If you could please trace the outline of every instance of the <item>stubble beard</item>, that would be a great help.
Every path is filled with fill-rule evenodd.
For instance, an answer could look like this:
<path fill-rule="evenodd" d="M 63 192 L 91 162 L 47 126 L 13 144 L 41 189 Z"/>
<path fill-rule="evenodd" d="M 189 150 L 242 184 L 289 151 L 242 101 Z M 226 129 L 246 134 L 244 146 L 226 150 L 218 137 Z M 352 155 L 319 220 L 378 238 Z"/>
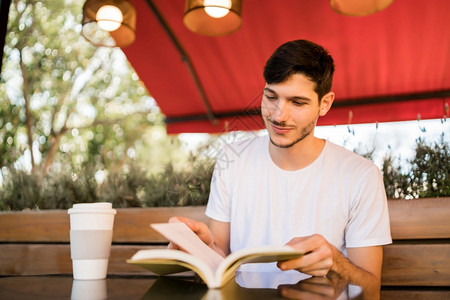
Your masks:
<path fill-rule="evenodd" d="M 315 121 L 312 121 L 312 122 L 303 128 L 299 134 L 298 138 L 292 142 L 288 144 L 278 144 L 274 142 L 272 138 L 269 133 L 270 142 L 275 146 L 279 148 L 290 148 L 292 147 L 303 140 L 310 135 L 311 135 L 314 129 L 315 125 Z M 265 120 L 266 124 L 266 128 L 268 128 L 267 123 L 273 123 L 277 125 L 280 125 L 280 123 L 268 120 Z"/>

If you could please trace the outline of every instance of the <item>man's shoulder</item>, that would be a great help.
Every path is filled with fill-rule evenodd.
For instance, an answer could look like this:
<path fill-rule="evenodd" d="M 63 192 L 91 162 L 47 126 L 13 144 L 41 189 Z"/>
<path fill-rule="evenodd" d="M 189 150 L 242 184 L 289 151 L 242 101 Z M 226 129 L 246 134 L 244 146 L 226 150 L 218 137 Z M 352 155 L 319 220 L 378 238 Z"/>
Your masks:
<path fill-rule="evenodd" d="M 266 137 L 262 136 L 256 136 L 256 135 L 249 138 L 231 141 L 225 141 L 223 145 L 221 150 L 216 158 L 216 168 L 237 170 L 237 171 L 245 165 L 250 165 L 255 161 L 264 161 L 258 158 L 265 155 L 265 151 L 267 151 L 267 147 L 263 146 L 267 144 Z"/>
<path fill-rule="evenodd" d="M 240 156 L 249 154 L 253 154 L 256 152 L 260 152 L 266 149 L 265 145 L 267 145 L 267 141 L 268 137 L 266 136 L 259 136 L 255 135 L 253 136 L 244 138 L 239 140 L 226 142 L 223 147 L 223 152 L 229 155 Z"/>
<path fill-rule="evenodd" d="M 354 168 L 358 167 L 367 168 L 378 168 L 372 161 L 352 151 L 351 151 L 344 147 L 329 141 L 327 141 L 327 153 L 336 163 L 344 165 L 348 165 Z"/>

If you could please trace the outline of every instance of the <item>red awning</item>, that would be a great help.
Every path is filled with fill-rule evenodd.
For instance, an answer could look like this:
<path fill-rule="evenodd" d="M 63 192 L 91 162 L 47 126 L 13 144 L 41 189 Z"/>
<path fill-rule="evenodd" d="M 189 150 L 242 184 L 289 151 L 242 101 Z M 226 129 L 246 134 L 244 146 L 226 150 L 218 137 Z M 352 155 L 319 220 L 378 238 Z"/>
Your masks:
<path fill-rule="evenodd" d="M 169 133 L 192 132 L 222 132 L 228 130 L 258 129 L 264 127 L 258 113 L 264 82 L 262 72 L 265 61 L 280 44 L 293 39 L 308 39 L 322 45 L 329 50 L 335 60 L 336 70 L 333 86 L 336 99 L 330 112 L 318 121 L 320 125 L 397 121 L 438 118 L 448 115 L 450 99 L 450 0 L 395 0 L 386 10 L 364 17 L 351 17 L 338 14 L 331 9 L 328 0 L 243 0 L 242 27 L 231 35 L 220 37 L 206 37 L 191 32 L 183 25 L 184 0 L 131 0 L 137 10 L 137 27 L 136 42 L 123 50 L 132 65 L 165 115 Z"/>

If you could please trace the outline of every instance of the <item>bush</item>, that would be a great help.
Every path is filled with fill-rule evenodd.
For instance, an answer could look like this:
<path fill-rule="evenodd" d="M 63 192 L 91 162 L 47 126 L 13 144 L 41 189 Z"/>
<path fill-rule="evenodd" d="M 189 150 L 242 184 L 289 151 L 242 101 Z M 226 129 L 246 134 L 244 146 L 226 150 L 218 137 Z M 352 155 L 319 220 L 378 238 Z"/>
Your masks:
<path fill-rule="evenodd" d="M 416 195 L 419 197 L 435 197 L 450 196 L 450 148 L 449 144 L 445 143 L 442 135 L 442 141 L 433 145 L 426 145 L 424 141 L 420 139 L 418 140 L 416 148 L 416 157 L 410 161 L 412 167 L 411 174 L 411 187 Z"/>
<path fill-rule="evenodd" d="M 392 199 L 405 198 L 411 190 L 409 187 L 408 176 L 402 173 L 401 167 L 399 165 L 395 165 L 394 160 L 390 154 L 384 158 L 382 168 L 383 178 L 386 194 L 388 198 Z"/>
<path fill-rule="evenodd" d="M 42 198 L 40 195 L 40 191 L 42 187 L 39 177 L 33 174 L 28 174 L 27 172 L 11 168 L 9 171 L 3 171 L 3 178 L 7 178 L 2 189 L 0 189 L 0 210 L 21 210 L 27 208 L 34 209 L 42 207 Z"/>
<path fill-rule="evenodd" d="M 95 178 L 95 166 L 87 165 L 77 170 L 73 170 L 73 166 L 67 166 L 57 171 L 53 170 L 43 177 L 14 169 L 3 169 L 4 184 L 0 191 L 0 210 L 47 209 L 69 209 L 74 203 L 111 202 L 115 208 L 135 207 L 205 205 L 209 195 L 209 184 L 212 174 L 214 163 L 213 159 L 200 159 L 192 156 L 189 163 L 190 169 L 176 170 L 171 163 L 167 164 L 163 172 L 155 175 L 147 175 L 144 169 L 135 165 L 123 169 L 119 172 L 108 174 L 104 182 L 100 186 Z"/>
<path fill-rule="evenodd" d="M 97 184 L 89 168 L 74 171 L 69 168 L 65 170 L 53 171 L 49 172 L 46 176 L 42 177 L 37 174 L 30 174 L 22 170 L 17 170 L 10 168 L 3 172 L 4 186 L 0 191 L 0 210 L 46 209 L 66 209 L 70 207 L 75 203 L 97 202 L 99 199 L 96 194 Z"/>
<path fill-rule="evenodd" d="M 167 165 L 164 173 L 155 175 L 151 178 L 151 182 L 145 188 L 142 199 L 144 205 L 148 207 L 161 206 L 176 206 L 199 205 L 206 205 L 209 196 L 210 184 L 215 161 L 207 159 L 199 159 L 191 156 L 191 161 L 192 169 L 188 170 L 184 170 L 176 172 L 171 164 Z"/>
<path fill-rule="evenodd" d="M 386 193 L 388 198 L 403 198 L 407 199 L 418 198 L 443 197 L 450 196 L 450 145 L 444 141 L 444 137 L 442 134 L 441 142 L 437 142 L 432 145 L 427 145 L 423 139 L 418 139 L 416 144 L 415 157 L 408 161 L 409 167 L 406 171 L 402 171 L 402 167 L 393 165 L 393 160 L 390 156 L 385 158 L 382 168 Z"/>
<path fill-rule="evenodd" d="M 100 186 L 99 195 L 102 202 L 111 202 L 115 208 L 134 207 L 141 207 L 142 203 L 139 197 L 140 192 L 143 191 L 145 186 L 149 184 L 149 180 L 143 170 L 135 166 L 133 166 L 128 172 L 110 173 L 107 177 L 104 183 Z"/>
<path fill-rule="evenodd" d="M 176 169 L 171 162 L 167 164 L 161 173 L 149 175 L 143 167 L 132 164 L 119 171 L 109 173 L 100 185 L 95 178 L 97 167 L 89 164 L 77 169 L 68 163 L 60 164 L 59 170 L 53 170 L 44 176 L 40 176 L 11 168 L 2 168 L 3 187 L 0 187 L 0 210 L 47 209 L 69 209 L 74 203 L 103 202 L 111 202 L 116 208 L 136 207 L 206 205 L 209 195 L 211 178 L 215 160 L 203 157 L 190 156 L 188 167 L 181 169 Z M 392 199 L 409 199 L 423 197 L 439 197 L 450 196 L 450 146 L 442 138 L 441 142 L 428 145 L 421 139 L 417 140 L 415 157 L 408 161 L 409 168 L 401 168 L 391 155 L 386 156 L 382 168 L 383 178 L 387 196 Z M 370 158 L 371 152 L 364 155 Z"/>

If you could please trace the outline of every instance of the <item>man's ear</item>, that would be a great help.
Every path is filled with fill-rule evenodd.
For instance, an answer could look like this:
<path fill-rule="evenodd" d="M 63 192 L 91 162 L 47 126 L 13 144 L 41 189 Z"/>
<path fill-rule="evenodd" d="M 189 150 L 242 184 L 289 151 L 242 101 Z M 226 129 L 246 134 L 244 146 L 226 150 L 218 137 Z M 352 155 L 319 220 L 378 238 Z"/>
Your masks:
<path fill-rule="evenodd" d="M 320 103 L 319 116 L 325 116 L 331 107 L 335 97 L 335 94 L 332 92 L 330 92 L 323 96 L 323 97 Z"/>

